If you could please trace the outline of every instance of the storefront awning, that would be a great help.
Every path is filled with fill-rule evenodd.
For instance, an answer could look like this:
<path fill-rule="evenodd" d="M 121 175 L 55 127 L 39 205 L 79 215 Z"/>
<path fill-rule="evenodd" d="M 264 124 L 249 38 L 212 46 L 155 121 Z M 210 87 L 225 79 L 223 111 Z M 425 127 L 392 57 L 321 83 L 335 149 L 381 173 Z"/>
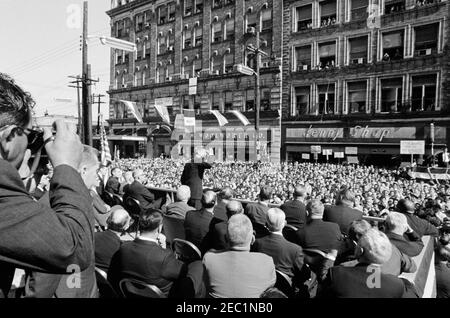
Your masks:
<path fill-rule="evenodd" d="M 113 135 L 111 136 L 107 136 L 108 141 L 109 140 L 116 141 L 138 141 L 147 142 L 147 137 L 135 136 L 129 136 L 117 135 Z M 94 136 L 93 139 L 98 140 L 101 138 L 98 136 Z"/>

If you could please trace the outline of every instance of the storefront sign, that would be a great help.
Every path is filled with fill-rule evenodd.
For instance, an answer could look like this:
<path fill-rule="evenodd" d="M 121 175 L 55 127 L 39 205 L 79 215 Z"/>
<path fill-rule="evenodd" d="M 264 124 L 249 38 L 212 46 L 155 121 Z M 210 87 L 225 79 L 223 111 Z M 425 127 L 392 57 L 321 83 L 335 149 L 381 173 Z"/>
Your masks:
<path fill-rule="evenodd" d="M 358 153 L 358 147 L 345 147 L 345 154 L 350 155 L 357 155 Z"/>
<path fill-rule="evenodd" d="M 295 129 L 287 128 L 287 138 L 313 138 L 330 139 L 335 140 L 338 138 L 344 138 L 344 128 L 313 128 L 313 125 L 308 128 L 293 128 Z"/>
<path fill-rule="evenodd" d="M 413 141 L 407 140 L 402 140 L 400 143 L 400 154 L 405 155 L 424 155 L 425 153 L 425 141 L 423 140 L 417 140 Z"/>

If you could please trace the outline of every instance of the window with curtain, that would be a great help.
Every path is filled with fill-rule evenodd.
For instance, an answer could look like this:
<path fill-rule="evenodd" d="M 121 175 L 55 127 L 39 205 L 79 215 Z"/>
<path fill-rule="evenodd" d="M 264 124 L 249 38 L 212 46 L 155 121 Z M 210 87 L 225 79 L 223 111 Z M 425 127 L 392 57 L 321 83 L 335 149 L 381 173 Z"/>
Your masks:
<path fill-rule="evenodd" d="M 262 31 L 268 31 L 272 30 L 273 25 L 272 18 L 272 12 L 270 9 L 266 9 L 261 12 L 261 27 Z"/>
<path fill-rule="evenodd" d="M 195 29 L 195 46 L 201 46 L 202 44 L 203 34 L 203 30 L 201 26 L 200 26 Z"/>
<path fill-rule="evenodd" d="M 234 64 L 234 55 L 232 54 L 226 54 L 224 58 L 225 62 L 225 73 L 229 73 L 233 72 Z"/>
<path fill-rule="evenodd" d="M 204 0 L 195 0 L 195 13 L 199 13 L 203 12 L 203 6 Z"/>
<path fill-rule="evenodd" d="M 144 15 L 142 14 L 140 14 L 136 16 L 136 31 L 139 32 L 143 30 L 144 26 Z"/>
<path fill-rule="evenodd" d="M 167 5 L 168 7 L 168 20 L 169 22 L 174 21 L 175 21 L 175 15 L 176 11 L 175 4 L 176 3 L 172 2 Z"/>
<path fill-rule="evenodd" d="M 329 84 L 318 85 L 318 94 L 319 104 L 318 113 L 319 115 L 334 114 L 335 102 L 335 83 L 331 83 Z"/>
<path fill-rule="evenodd" d="M 184 40 L 184 49 L 188 49 L 192 47 L 192 32 L 189 28 L 188 30 L 184 30 L 183 34 Z"/>
<path fill-rule="evenodd" d="M 212 66 L 213 74 L 222 74 L 223 72 L 223 60 L 222 56 L 215 56 L 214 58 L 213 56 L 212 63 L 213 64 Z"/>
<path fill-rule="evenodd" d="M 295 63 L 297 67 L 296 71 L 302 71 L 311 69 L 311 45 L 306 45 L 308 46 L 304 46 L 295 48 L 295 53 L 296 63 Z"/>
<path fill-rule="evenodd" d="M 213 42 L 219 42 L 223 40 L 223 37 L 222 26 L 221 22 L 217 22 L 213 24 Z"/>
<path fill-rule="evenodd" d="M 163 36 L 159 36 L 161 37 L 158 37 L 158 45 L 159 51 L 158 49 L 158 54 L 165 54 L 167 50 L 167 38 Z"/>
<path fill-rule="evenodd" d="M 305 29 L 309 29 L 312 28 L 312 4 L 308 4 L 310 5 L 301 6 L 296 8 L 296 20 L 297 32 Z"/>
<path fill-rule="evenodd" d="M 395 78 L 385 79 L 381 80 L 381 112 L 396 112 L 400 110 L 402 105 L 402 89 L 403 81 L 401 77 Z"/>
<path fill-rule="evenodd" d="M 245 31 L 252 27 L 253 28 L 256 30 L 257 26 L 257 14 L 255 13 L 251 13 L 246 15 L 247 27 Z"/>
<path fill-rule="evenodd" d="M 163 24 L 167 22 L 167 6 L 163 5 L 158 8 L 158 24 Z"/>
<path fill-rule="evenodd" d="M 310 114 L 312 113 L 311 106 L 310 88 L 309 86 L 305 86 L 303 87 L 296 87 L 295 90 L 295 113 L 298 115 L 305 115 Z"/>
<path fill-rule="evenodd" d="M 200 72 L 202 69 L 202 60 L 200 59 L 195 59 L 194 62 L 194 68 L 195 76 L 198 77 L 200 73 Z"/>
<path fill-rule="evenodd" d="M 234 40 L 235 32 L 235 24 L 234 19 L 227 19 L 225 23 L 225 32 L 226 40 Z"/>
<path fill-rule="evenodd" d="M 136 60 L 139 60 L 143 58 L 144 57 L 143 50 L 144 46 L 143 48 L 143 44 L 144 43 L 141 42 L 137 43 L 137 47 Z"/>
<path fill-rule="evenodd" d="M 403 44 L 404 33 L 403 29 L 398 31 L 388 32 L 382 34 L 383 56 L 383 61 L 396 60 L 403 59 L 403 53 L 404 49 Z"/>
<path fill-rule="evenodd" d="M 147 40 L 145 43 L 145 57 L 148 58 L 150 57 L 151 48 L 151 44 L 150 40 Z"/>
<path fill-rule="evenodd" d="M 184 0 L 184 16 L 188 16 L 192 15 L 193 1 L 194 0 Z"/>
<path fill-rule="evenodd" d="M 319 3 L 320 10 L 321 24 L 322 27 L 332 25 L 336 23 L 337 14 L 336 16 L 337 9 L 337 5 L 336 0 L 327 0 Z"/>
<path fill-rule="evenodd" d="M 348 108 L 350 113 L 364 113 L 366 110 L 367 81 L 360 81 L 356 82 L 347 82 L 348 100 Z"/>
<path fill-rule="evenodd" d="M 175 40 L 175 36 L 173 33 L 168 35 L 168 50 L 172 52 L 174 51 Z"/>
<path fill-rule="evenodd" d="M 318 45 L 319 49 L 319 68 L 320 70 L 325 69 L 327 69 L 335 67 L 336 59 L 336 42 L 334 41 L 332 42 L 322 43 Z"/>
<path fill-rule="evenodd" d="M 191 78 L 193 77 L 193 63 L 191 62 L 184 62 L 183 65 L 183 73 Z"/>
<path fill-rule="evenodd" d="M 352 38 L 348 40 L 349 46 L 349 56 L 350 64 L 360 64 L 367 63 L 368 49 L 368 36 L 364 36 L 362 37 Z"/>
<path fill-rule="evenodd" d="M 437 74 L 432 74 L 430 75 L 420 75 L 412 77 L 412 92 L 411 105 L 413 111 L 432 111 L 436 110 L 436 100 Z"/>
<path fill-rule="evenodd" d="M 369 0 L 351 0 L 351 20 L 357 20 L 368 17 L 367 16 L 367 9 L 369 4 Z"/>
<path fill-rule="evenodd" d="M 439 24 L 437 23 L 416 27 L 414 28 L 415 42 L 415 55 L 418 56 L 435 54 L 437 53 L 438 43 Z"/>

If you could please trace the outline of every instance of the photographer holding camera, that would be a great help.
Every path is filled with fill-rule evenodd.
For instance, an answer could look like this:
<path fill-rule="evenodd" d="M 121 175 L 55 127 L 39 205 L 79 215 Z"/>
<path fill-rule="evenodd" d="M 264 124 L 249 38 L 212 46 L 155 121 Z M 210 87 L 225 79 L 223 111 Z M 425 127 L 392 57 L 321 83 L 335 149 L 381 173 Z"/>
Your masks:
<path fill-rule="evenodd" d="M 81 157 L 83 147 L 76 133 L 76 127 L 62 121 L 55 122 L 56 132 L 54 137 L 50 128 L 46 129 L 44 133 L 31 129 L 33 101 L 30 95 L 17 86 L 11 78 L 0 72 L 0 240 L 0 293 L 7 297 L 15 267 L 50 273 L 70 273 L 76 266 L 81 272 L 93 262 L 93 233 L 89 223 L 92 211 L 92 199 L 77 170 Z M 35 153 L 44 146 L 54 170 L 50 186 L 50 194 L 51 209 L 36 202 L 26 190 L 22 179 L 18 172 L 23 162 L 27 148 Z"/>

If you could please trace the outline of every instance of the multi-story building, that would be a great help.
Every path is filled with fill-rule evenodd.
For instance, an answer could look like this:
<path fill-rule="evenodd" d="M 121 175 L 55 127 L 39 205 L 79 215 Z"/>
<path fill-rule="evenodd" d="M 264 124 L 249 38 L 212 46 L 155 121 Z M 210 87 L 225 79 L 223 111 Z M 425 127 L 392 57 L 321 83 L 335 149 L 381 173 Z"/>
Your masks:
<path fill-rule="evenodd" d="M 155 102 L 160 103 L 163 98 L 171 116 L 171 123 L 175 123 L 175 115 L 182 113 L 184 109 L 195 110 L 197 120 L 201 120 L 204 128 L 219 127 L 215 118 L 209 111 L 218 109 L 230 121 L 225 127 L 217 128 L 231 150 L 231 144 L 247 140 L 246 159 L 252 151 L 249 142 L 251 128 L 244 128 L 239 120 L 226 111 L 239 110 L 254 124 L 255 104 L 255 77 L 237 73 L 234 69 L 235 64 L 255 65 L 255 59 L 247 48 L 251 44 L 255 45 L 256 37 L 247 31 L 253 27 L 260 35 L 260 47 L 268 56 L 262 56 L 260 85 L 261 103 L 261 130 L 270 129 L 269 140 L 273 160 L 280 160 L 281 134 L 279 113 L 281 109 L 281 82 L 280 70 L 282 51 L 282 2 L 277 0 L 143 0 L 127 1 L 113 0 L 111 10 L 107 12 L 111 19 L 111 33 L 113 37 L 136 43 L 138 52 L 128 53 L 113 48 L 111 52 L 110 122 L 112 135 L 108 137 L 127 155 L 141 151 L 150 157 L 170 152 L 177 141 L 170 138 L 174 127 L 165 125 L 157 115 L 154 108 Z M 136 102 L 144 120 L 144 124 L 138 124 L 120 100 Z M 219 151 L 219 160 L 237 156 L 232 153 Z M 190 78 L 197 78 L 196 87 L 190 87 Z M 234 129 L 244 134 L 233 133 Z M 209 138 L 218 134 L 209 134 Z"/>
<path fill-rule="evenodd" d="M 321 152 L 316 159 L 326 160 L 322 150 L 330 149 L 328 160 L 350 155 L 349 161 L 354 161 L 356 152 L 359 160 L 368 163 L 392 163 L 393 156 L 408 162 L 409 157 L 400 158 L 400 141 L 416 139 L 426 141 L 426 154 L 430 154 L 433 145 L 436 152 L 448 143 L 450 111 L 449 47 L 449 5 L 447 1 L 426 0 L 285 0 L 283 11 L 283 138 L 282 157 L 289 160 L 314 159 L 310 146 Z"/>

